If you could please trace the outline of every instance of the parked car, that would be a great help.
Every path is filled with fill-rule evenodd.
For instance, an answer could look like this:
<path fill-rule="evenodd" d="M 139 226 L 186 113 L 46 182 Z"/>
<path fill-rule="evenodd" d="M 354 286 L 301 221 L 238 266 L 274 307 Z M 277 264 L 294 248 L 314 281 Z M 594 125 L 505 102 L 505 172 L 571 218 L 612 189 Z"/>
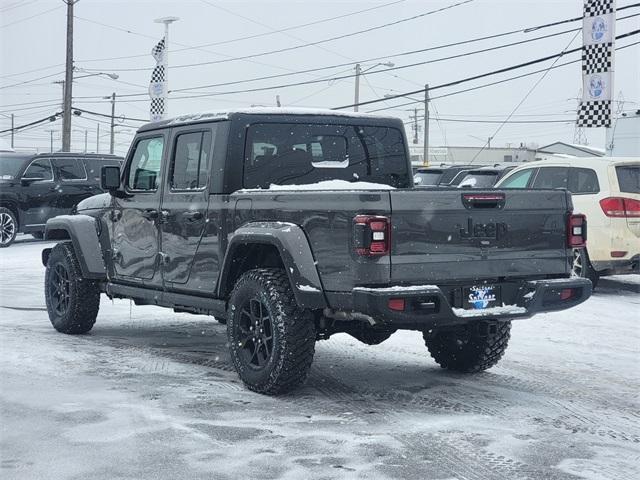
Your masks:
<path fill-rule="evenodd" d="M 67 334 L 86 333 L 95 323 L 102 294 L 198 314 L 212 315 L 226 325 L 232 362 L 245 385 L 259 393 L 276 394 L 294 388 L 306 379 L 313 359 L 315 342 L 342 331 L 371 346 L 387 340 L 398 328 L 422 332 L 427 349 L 442 367 L 461 372 L 478 372 L 496 365 L 507 347 L 512 319 L 527 318 L 538 312 L 565 309 L 583 302 L 592 293 L 590 280 L 570 277 L 571 248 L 583 244 L 587 229 L 581 215 L 572 215 L 571 195 L 564 190 L 476 191 L 414 189 L 403 121 L 388 117 L 286 109 L 250 109 L 226 113 L 202 114 L 149 124 L 139 128 L 124 167 L 103 167 L 103 187 L 110 192 L 81 201 L 76 214 L 48 220 L 45 236 L 67 239 L 43 251 L 46 305 L 53 328 Z"/>
<path fill-rule="evenodd" d="M 592 158 L 573 158 L 539 161 L 523 165 L 512 171 L 497 184 L 496 188 L 568 189 L 572 194 L 575 211 L 586 215 L 589 227 L 589 239 L 587 247 L 574 250 L 573 271 L 574 275 L 591 279 L 595 286 L 600 276 L 640 272 L 640 158 L 601 157 Z"/>
<path fill-rule="evenodd" d="M 69 213 L 81 200 L 104 191 L 100 188 L 100 179 L 101 167 L 106 165 L 115 166 L 121 165 L 123 158 L 111 155 L 84 154 L 72 153 L 32 154 L 1 152 L 0 157 L 0 247 L 7 247 L 13 243 L 17 233 L 28 233 L 37 238 L 42 238 L 47 220 L 55 216 Z"/>
<path fill-rule="evenodd" d="M 455 165 L 441 164 L 438 166 L 420 167 L 414 175 L 414 185 L 417 187 L 444 186 L 457 186 L 464 176 L 467 171 L 478 165 Z"/>
<path fill-rule="evenodd" d="M 517 166 L 513 164 L 494 164 L 496 165 L 481 167 L 466 172 L 466 173 L 458 185 L 459 188 L 491 188 L 503 177 Z"/>

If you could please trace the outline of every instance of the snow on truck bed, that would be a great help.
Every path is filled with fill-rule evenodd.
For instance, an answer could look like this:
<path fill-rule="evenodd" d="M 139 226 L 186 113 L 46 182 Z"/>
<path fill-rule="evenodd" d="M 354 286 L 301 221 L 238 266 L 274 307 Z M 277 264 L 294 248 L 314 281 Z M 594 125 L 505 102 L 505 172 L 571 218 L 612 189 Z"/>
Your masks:
<path fill-rule="evenodd" d="M 395 190 L 395 187 L 384 184 L 373 183 L 369 182 L 350 182 L 343 180 L 327 180 L 311 184 L 295 185 L 283 185 L 271 184 L 268 190 L 271 191 L 312 191 L 333 190 L 350 191 L 373 190 Z M 237 191 L 239 193 L 254 192 L 267 191 L 267 189 L 242 189 Z"/>

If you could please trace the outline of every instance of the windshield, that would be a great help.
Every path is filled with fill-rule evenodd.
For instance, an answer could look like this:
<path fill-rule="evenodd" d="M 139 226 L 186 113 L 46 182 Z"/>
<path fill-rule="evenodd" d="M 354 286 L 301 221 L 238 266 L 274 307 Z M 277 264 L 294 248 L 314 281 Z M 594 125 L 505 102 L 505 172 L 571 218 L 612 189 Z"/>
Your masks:
<path fill-rule="evenodd" d="M 484 173 L 477 172 L 473 173 L 468 173 L 462 180 L 459 185 L 460 188 L 485 188 L 492 187 L 496 181 L 498 176 L 498 172 L 486 172 Z"/>
<path fill-rule="evenodd" d="M 442 175 L 442 170 L 433 170 L 431 171 L 421 171 L 417 172 L 414 176 L 414 184 L 417 186 L 430 186 L 437 185 L 439 180 Z"/>
<path fill-rule="evenodd" d="M 25 157 L 20 157 L 1 155 L 0 158 L 0 180 L 10 180 L 15 179 L 25 162 Z"/>

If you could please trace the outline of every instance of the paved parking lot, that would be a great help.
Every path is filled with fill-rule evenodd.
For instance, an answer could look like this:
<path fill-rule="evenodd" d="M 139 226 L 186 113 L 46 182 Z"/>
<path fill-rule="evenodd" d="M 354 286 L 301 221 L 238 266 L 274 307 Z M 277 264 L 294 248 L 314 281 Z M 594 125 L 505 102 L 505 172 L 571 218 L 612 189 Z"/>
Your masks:
<path fill-rule="evenodd" d="M 597 295 L 573 310 L 514 322 L 511 345 L 500 365 L 475 377 L 442 371 L 430 358 L 418 332 L 399 332 L 379 346 L 368 347 L 343 334 L 317 344 L 314 366 L 307 384 L 297 393 L 275 399 L 246 391 L 234 374 L 227 352 L 225 327 L 208 317 L 177 314 L 160 308 L 131 306 L 129 302 L 103 299 L 97 323 L 90 334 L 76 337 L 59 334 L 51 328 L 44 305 L 40 251 L 45 243 L 22 239 L 0 254 L 0 476 L 5 479 L 263 478 L 568 479 L 636 479 L 640 463 L 640 362 L 640 300 L 638 275 L 603 281 Z"/>

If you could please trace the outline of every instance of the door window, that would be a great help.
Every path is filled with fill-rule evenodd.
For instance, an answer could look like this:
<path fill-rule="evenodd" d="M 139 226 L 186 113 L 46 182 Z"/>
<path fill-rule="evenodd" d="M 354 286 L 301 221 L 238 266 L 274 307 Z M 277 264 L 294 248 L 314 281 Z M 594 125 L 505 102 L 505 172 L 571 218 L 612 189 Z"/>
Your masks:
<path fill-rule="evenodd" d="M 571 168 L 569 174 L 569 181 L 568 188 L 571 193 L 576 194 L 594 194 L 599 192 L 599 185 L 597 176 L 594 170 L 586 168 Z"/>
<path fill-rule="evenodd" d="M 499 185 L 499 188 L 526 188 L 533 173 L 535 169 L 526 169 L 512 175 Z"/>
<path fill-rule="evenodd" d="M 52 160 L 52 162 L 58 173 L 59 178 L 63 181 L 86 180 L 87 178 L 86 172 L 83 164 L 79 159 L 71 158 L 56 158 Z"/>
<path fill-rule="evenodd" d="M 35 178 L 40 179 L 44 181 L 49 181 L 53 180 L 53 173 L 50 161 L 47 159 L 40 159 L 31 163 L 24 173 L 23 178 Z"/>
<path fill-rule="evenodd" d="M 207 183 L 209 167 L 212 136 L 210 131 L 204 131 L 202 132 L 191 132 L 178 135 L 175 144 L 174 155 L 172 161 L 170 173 L 170 188 L 173 190 L 192 190 L 203 189 Z"/>
<path fill-rule="evenodd" d="M 137 144 L 130 164 L 127 184 L 130 189 L 144 191 L 154 191 L 158 188 L 159 182 L 161 163 L 164 146 L 164 137 L 154 137 L 140 140 Z"/>
<path fill-rule="evenodd" d="M 534 181 L 533 188 L 538 189 L 568 189 L 568 177 L 569 167 L 544 167 L 540 168 L 539 172 Z"/>

